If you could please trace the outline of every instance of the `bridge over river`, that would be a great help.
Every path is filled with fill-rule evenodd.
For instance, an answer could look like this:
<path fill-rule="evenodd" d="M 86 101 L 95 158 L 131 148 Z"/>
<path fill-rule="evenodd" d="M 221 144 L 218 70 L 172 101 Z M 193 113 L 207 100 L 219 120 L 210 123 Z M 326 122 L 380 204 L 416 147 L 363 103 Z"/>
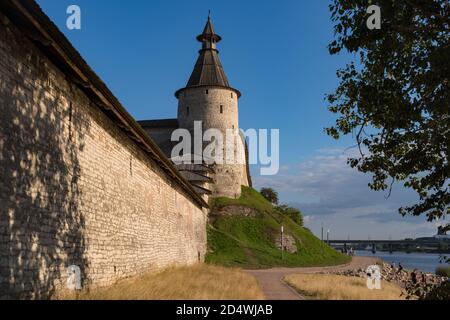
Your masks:
<path fill-rule="evenodd" d="M 344 240 L 330 240 L 324 241 L 331 245 L 337 246 L 339 245 L 343 245 L 345 251 L 347 251 L 347 246 L 358 245 L 366 245 L 372 247 L 372 252 L 376 253 L 377 245 L 387 246 L 389 251 L 392 252 L 396 248 L 402 247 L 407 250 L 413 248 L 422 247 L 433 248 L 440 251 L 444 244 L 447 248 L 450 242 L 442 239 L 428 238 L 430 239 L 416 239 L 394 240 L 352 240 L 348 239 Z"/>

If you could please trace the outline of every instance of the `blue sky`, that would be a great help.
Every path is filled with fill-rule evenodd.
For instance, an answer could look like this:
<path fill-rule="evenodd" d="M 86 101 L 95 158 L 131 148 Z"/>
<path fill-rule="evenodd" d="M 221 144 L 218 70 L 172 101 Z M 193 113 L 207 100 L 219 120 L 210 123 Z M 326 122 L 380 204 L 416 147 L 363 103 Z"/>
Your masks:
<path fill-rule="evenodd" d="M 321 223 L 331 230 L 332 237 L 375 238 L 400 238 L 434 234 L 435 224 L 424 223 L 424 218 L 401 219 L 396 210 L 400 206 L 410 204 L 416 196 L 396 185 L 392 198 L 385 199 L 384 195 L 367 189 L 368 178 L 348 168 L 345 163 L 346 156 L 355 151 L 346 149 L 354 144 L 349 137 L 338 142 L 325 135 L 323 129 L 333 123 L 334 116 L 327 111 L 324 96 L 337 86 L 336 70 L 352 57 L 343 55 L 333 57 L 328 54 L 327 45 L 334 36 L 327 0 L 258 0 L 240 1 L 198 0 L 192 1 L 178 0 L 158 1 L 137 0 L 131 1 L 109 0 L 37 0 L 43 9 L 58 26 L 136 120 L 170 118 L 176 117 L 177 103 L 173 93 L 186 84 L 195 62 L 200 44 L 194 39 L 203 29 L 210 8 L 215 30 L 223 39 L 219 46 L 221 60 L 231 85 L 243 93 L 240 103 L 240 128 L 280 128 L 280 160 L 282 169 L 276 177 L 259 177 L 257 168 L 251 168 L 256 187 L 273 186 L 280 192 L 280 201 L 299 206 L 307 217 L 306 225 L 319 235 Z M 81 7 L 82 14 L 82 30 L 68 30 L 66 26 L 66 8 L 73 3 Z"/>

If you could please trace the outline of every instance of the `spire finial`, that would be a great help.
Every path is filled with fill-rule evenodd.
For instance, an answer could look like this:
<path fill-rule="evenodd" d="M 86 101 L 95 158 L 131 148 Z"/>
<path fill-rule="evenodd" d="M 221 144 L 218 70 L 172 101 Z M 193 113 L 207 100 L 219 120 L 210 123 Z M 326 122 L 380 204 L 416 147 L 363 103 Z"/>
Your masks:
<path fill-rule="evenodd" d="M 208 20 L 212 19 L 211 18 L 211 11 L 209 8 L 208 13 Z"/>

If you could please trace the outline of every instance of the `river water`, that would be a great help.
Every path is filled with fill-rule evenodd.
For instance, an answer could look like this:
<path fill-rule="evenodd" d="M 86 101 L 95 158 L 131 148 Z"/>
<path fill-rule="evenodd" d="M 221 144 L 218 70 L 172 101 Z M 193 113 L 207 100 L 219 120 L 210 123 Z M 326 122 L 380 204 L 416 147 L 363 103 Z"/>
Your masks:
<path fill-rule="evenodd" d="M 377 257 L 390 264 L 394 262 L 397 266 L 400 262 L 404 268 L 412 270 L 415 269 L 426 272 L 430 273 L 434 273 L 437 266 L 448 266 L 448 264 L 441 264 L 440 261 L 441 257 L 439 254 L 427 253 L 416 253 L 394 252 L 391 254 L 388 252 L 383 252 L 379 251 L 374 254 L 370 251 L 360 250 L 356 251 L 356 255 L 360 256 Z"/>

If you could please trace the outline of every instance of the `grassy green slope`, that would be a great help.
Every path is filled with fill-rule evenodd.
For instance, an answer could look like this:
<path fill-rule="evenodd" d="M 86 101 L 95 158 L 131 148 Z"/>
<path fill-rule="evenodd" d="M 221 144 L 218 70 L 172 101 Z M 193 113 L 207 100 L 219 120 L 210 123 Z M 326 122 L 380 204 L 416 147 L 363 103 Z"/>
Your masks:
<path fill-rule="evenodd" d="M 211 201 L 212 208 L 215 209 L 231 205 L 239 205 L 253 208 L 258 211 L 258 217 L 228 216 L 214 217 L 208 227 L 208 253 L 206 259 L 208 263 L 218 264 L 228 266 L 238 266 L 246 268 L 263 268 L 277 266 L 318 266 L 342 264 L 348 262 L 350 259 L 331 248 L 315 237 L 311 232 L 295 223 L 287 217 L 279 214 L 268 201 L 253 189 L 243 186 L 241 199 L 216 198 Z M 282 224 L 286 233 L 295 237 L 298 253 L 286 253 L 281 261 L 281 252 L 276 246 L 273 239 L 279 235 Z"/>

